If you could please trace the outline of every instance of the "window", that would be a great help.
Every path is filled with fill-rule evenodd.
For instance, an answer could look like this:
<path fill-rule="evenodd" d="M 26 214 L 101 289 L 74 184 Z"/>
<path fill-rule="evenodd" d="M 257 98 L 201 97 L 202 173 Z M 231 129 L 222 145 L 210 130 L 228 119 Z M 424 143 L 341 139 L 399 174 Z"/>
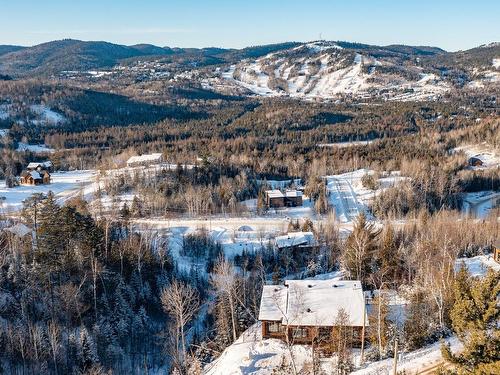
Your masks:
<path fill-rule="evenodd" d="M 278 322 L 269 322 L 268 325 L 268 332 L 271 333 L 278 333 L 282 331 L 282 327 L 280 323 Z"/>
<path fill-rule="evenodd" d="M 308 329 L 306 328 L 294 328 L 293 331 L 293 338 L 307 338 L 308 336 Z"/>

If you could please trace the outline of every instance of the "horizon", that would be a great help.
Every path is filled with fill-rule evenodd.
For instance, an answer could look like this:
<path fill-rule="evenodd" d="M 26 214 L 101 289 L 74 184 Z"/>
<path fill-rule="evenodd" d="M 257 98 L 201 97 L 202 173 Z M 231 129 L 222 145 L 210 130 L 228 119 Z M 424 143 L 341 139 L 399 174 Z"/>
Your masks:
<path fill-rule="evenodd" d="M 222 0 L 216 0 L 208 4 L 198 0 L 176 1 L 166 4 L 159 0 L 150 0 L 141 4 L 135 4 L 129 0 L 88 1 L 84 4 L 68 3 L 58 0 L 40 2 L 28 0 L 21 3 L 5 3 L 0 18 L 0 44 L 29 47 L 55 40 L 70 39 L 86 41 L 104 41 L 123 45 L 150 44 L 163 47 L 198 48 L 214 47 L 232 49 L 294 41 L 312 41 L 317 40 L 344 41 L 383 46 L 395 44 L 438 47 L 450 52 L 465 50 L 494 42 L 500 41 L 500 27 L 496 17 L 500 10 L 500 4 L 479 0 L 472 4 L 464 0 L 456 1 L 448 0 L 435 4 L 429 0 L 394 3 L 388 0 L 371 1 L 365 0 L 349 4 L 334 1 L 316 0 L 304 5 L 301 1 L 292 0 L 283 5 L 273 1 L 256 0 L 251 5 Z"/>

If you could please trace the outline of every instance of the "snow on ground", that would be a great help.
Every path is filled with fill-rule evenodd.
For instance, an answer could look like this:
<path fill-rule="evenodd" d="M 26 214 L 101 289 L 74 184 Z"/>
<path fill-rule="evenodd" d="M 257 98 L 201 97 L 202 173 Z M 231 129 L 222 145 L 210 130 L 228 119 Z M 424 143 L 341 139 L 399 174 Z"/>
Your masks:
<path fill-rule="evenodd" d="M 224 350 L 218 358 L 204 368 L 204 375 L 269 375 L 284 362 L 290 364 L 290 356 L 287 346 L 283 341 L 275 339 L 262 339 L 260 323 L 256 323 L 240 336 L 237 341 Z M 438 342 L 421 349 L 407 353 L 401 353 L 398 360 L 398 371 L 404 371 L 408 374 L 415 374 L 428 367 L 438 363 L 442 360 L 440 348 L 442 344 Z M 363 375 L 374 374 L 390 374 L 393 366 L 393 358 L 365 364 L 355 370 L 353 374 Z M 293 345 L 293 351 L 294 359 L 298 370 L 310 369 L 311 361 L 311 346 L 299 345 Z M 334 360 L 330 358 L 322 358 L 320 366 L 327 373 L 334 373 Z M 461 349 L 461 345 L 455 336 L 444 340 L 450 344 L 453 352 Z M 354 363 L 359 363 L 360 350 L 354 350 Z"/>
<path fill-rule="evenodd" d="M 492 66 L 497 69 L 500 69 L 500 58 L 494 58 L 492 61 Z"/>
<path fill-rule="evenodd" d="M 467 268 L 472 276 L 480 277 L 485 275 L 490 268 L 497 272 L 500 271 L 500 264 L 494 261 L 491 255 L 480 255 L 475 257 L 467 258 L 458 258 L 455 263 L 455 269 L 458 271 L 464 264 Z"/>
<path fill-rule="evenodd" d="M 57 125 L 66 122 L 66 118 L 62 115 L 52 110 L 48 107 L 44 105 L 31 105 L 30 110 L 39 117 L 39 118 L 32 121 L 33 124 L 38 125 L 47 125 L 45 124 L 53 125 Z"/>
<path fill-rule="evenodd" d="M 33 145 L 25 143 L 19 142 L 16 151 L 21 152 L 30 151 L 28 152 L 37 153 L 53 153 L 55 150 L 45 145 Z"/>
<path fill-rule="evenodd" d="M 457 152 L 462 151 L 466 154 L 467 158 L 475 157 L 480 159 L 483 163 L 483 166 L 471 167 L 474 169 L 483 169 L 496 168 L 500 167 L 500 151 L 496 150 L 485 142 L 471 145 L 466 145 L 454 148 L 453 151 Z"/>
<path fill-rule="evenodd" d="M 273 369 L 279 366 L 284 361 L 289 363 L 289 352 L 284 342 L 276 339 L 262 339 L 261 332 L 261 323 L 256 323 L 241 335 L 237 341 L 224 350 L 220 357 L 213 362 L 207 365 L 204 370 L 204 375 L 267 375 L 273 373 Z M 302 369 L 307 362 L 311 362 L 311 358 L 310 347 L 299 345 L 293 346 L 293 353 L 298 369 Z"/>
<path fill-rule="evenodd" d="M 398 373 L 403 372 L 408 375 L 413 374 L 418 374 L 423 370 L 442 361 L 441 348 L 441 342 L 438 342 L 412 352 L 406 353 L 401 353 L 398 359 Z M 360 375 L 379 374 L 392 374 L 393 362 L 392 358 L 387 359 L 375 362 L 365 365 L 366 367 L 354 371 L 352 374 Z M 460 350 L 462 346 L 456 337 L 453 336 L 444 340 L 450 344 L 452 351 Z"/>
<path fill-rule="evenodd" d="M 0 138 L 2 138 L 8 135 L 9 129 L 0 129 Z"/>
<path fill-rule="evenodd" d="M 480 191 L 482 192 L 467 193 L 464 195 L 462 209 L 462 213 L 465 215 L 470 216 L 481 219 L 485 219 L 489 215 L 493 208 L 500 205 L 500 192 L 492 191 Z"/>
<path fill-rule="evenodd" d="M 347 142 L 327 143 L 317 144 L 318 147 L 331 147 L 342 148 L 358 146 L 363 146 L 368 145 L 374 142 L 374 140 L 367 140 L 365 141 L 353 141 Z"/>
<path fill-rule="evenodd" d="M 84 171 L 61 172 L 55 172 L 51 174 L 52 182 L 46 185 L 30 186 L 19 186 L 12 188 L 7 188 L 4 180 L 0 181 L 0 197 L 5 199 L 0 199 L 0 210 L 6 213 L 12 213 L 22 210 L 22 201 L 36 193 L 40 193 L 47 194 L 50 190 L 55 194 L 58 202 L 62 202 L 76 195 L 82 193 L 85 197 L 95 190 L 94 183 L 95 172 L 91 170 L 82 170 Z"/>
<path fill-rule="evenodd" d="M 408 178 L 400 176 L 399 171 L 394 171 L 378 179 L 379 189 L 373 190 L 364 187 L 361 181 L 362 177 L 367 174 L 373 175 L 376 172 L 366 169 L 360 169 L 352 172 L 348 172 L 340 175 L 325 176 L 330 204 L 335 210 L 337 218 L 341 223 L 352 223 L 361 212 L 365 213 L 370 217 L 368 210 L 368 206 L 375 196 L 384 190 L 397 184 Z"/>

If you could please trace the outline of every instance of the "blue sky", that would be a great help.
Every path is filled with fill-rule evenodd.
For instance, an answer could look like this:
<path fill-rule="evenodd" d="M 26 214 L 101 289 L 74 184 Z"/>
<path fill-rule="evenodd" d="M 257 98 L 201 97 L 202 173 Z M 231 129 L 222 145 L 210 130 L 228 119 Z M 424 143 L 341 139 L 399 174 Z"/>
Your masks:
<path fill-rule="evenodd" d="M 124 44 L 149 43 L 164 46 L 195 47 L 238 47 L 287 41 L 304 41 L 320 39 L 343 40 L 383 45 L 397 43 L 417 45 L 435 45 L 451 51 L 470 48 L 482 44 L 500 40 L 500 1 L 426 0 L 360 0 L 354 1 L 342 0 L 247 0 L 57 0 L 0 0 L 0 44 L 32 45 L 55 39 L 70 38 L 86 40 L 103 40 Z"/>

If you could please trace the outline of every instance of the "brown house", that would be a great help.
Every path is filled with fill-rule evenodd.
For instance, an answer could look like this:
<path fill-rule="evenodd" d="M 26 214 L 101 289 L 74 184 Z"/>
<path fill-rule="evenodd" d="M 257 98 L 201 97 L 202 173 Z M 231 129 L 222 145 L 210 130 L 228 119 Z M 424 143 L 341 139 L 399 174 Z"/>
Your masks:
<path fill-rule="evenodd" d="M 285 204 L 289 207 L 298 207 L 302 206 L 303 202 L 302 201 L 302 192 L 297 190 L 289 190 L 285 192 Z"/>
<path fill-rule="evenodd" d="M 352 342 L 356 345 L 360 345 L 363 329 L 369 324 L 366 313 L 364 296 L 360 281 L 312 280 L 287 280 L 284 285 L 266 285 L 263 289 L 259 314 L 259 319 L 262 323 L 262 338 L 278 338 L 296 344 L 328 344 L 334 331 L 340 329 L 338 317 L 340 311 L 344 311 L 348 317 L 342 326 L 350 331 Z"/>
<path fill-rule="evenodd" d="M 265 192 L 266 206 L 269 208 L 280 208 L 285 206 L 285 197 L 283 193 L 279 190 L 267 190 Z"/>
<path fill-rule="evenodd" d="M 498 263 L 500 263 L 500 240 L 497 240 L 493 245 L 493 259 Z"/>
<path fill-rule="evenodd" d="M 27 170 L 22 173 L 20 179 L 20 184 L 23 185 L 36 185 L 49 184 L 51 179 L 50 173 L 46 170 L 42 170 L 38 171 L 34 170 L 30 171 Z"/>
<path fill-rule="evenodd" d="M 302 206 L 302 192 L 295 190 L 289 190 L 284 193 L 277 189 L 273 190 L 269 190 L 265 191 L 266 206 L 269 208 L 295 207 Z"/>

